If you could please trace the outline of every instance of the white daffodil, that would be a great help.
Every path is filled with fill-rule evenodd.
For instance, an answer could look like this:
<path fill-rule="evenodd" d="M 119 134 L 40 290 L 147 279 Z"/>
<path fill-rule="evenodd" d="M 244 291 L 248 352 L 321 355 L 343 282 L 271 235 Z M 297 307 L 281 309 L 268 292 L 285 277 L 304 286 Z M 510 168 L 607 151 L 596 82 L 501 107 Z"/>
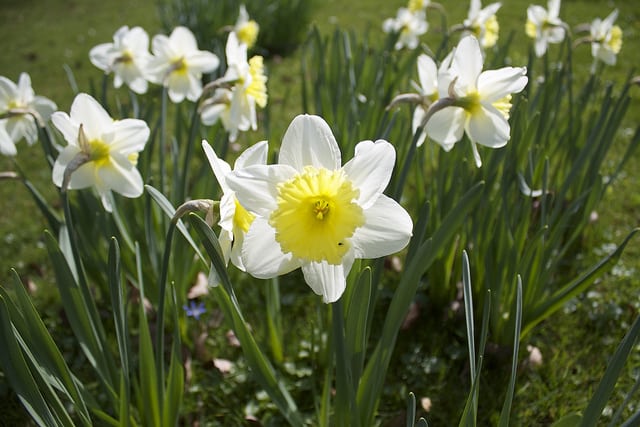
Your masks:
<path fill-rule="evenodd" d="M 405 46 L 410 49 L 415 49 L 419 43 L 419 37 L 427 32 L 428 28 L 428 24 L 426 20 L 426 13 L 421 9 L 413 12 L 406 8 L 400 8 L 395 19 L 390 17 L 383 22 L 383 31 L 387 33 L 393 33 L 398 34 L 398 39 L 394 46 L 396 50 L 400 50 Z"/>
<path fill-rule="evenodd" d="M 622 31 L 620 27 L 614 23 L 618 15 L 618 10 L 616 9 L 603 20 L 596 18 L 592 23 L 590 29 L 592 54 L 594 58 L 599 59 L 609 65 L 615 65 L 616 61 L 616 57 L 622 46 Z"/>
<path fill-rule="evenodd" d="M 202 145 L 210 165 L 223 193 L 219 203 L 220 217 L 218 224 L 221 229 L 219 236 L 219 241 L 226 263 L 230 260 L 240 270 L 245 271 L 241 256 L 241 252 L 246 234 L 249 230 L 255 216 L 247 211 L 238 201 L 234 193 L 226 183 L 226 178 L 232 171 L 230 165 L 218 157 L 207 141 L 203 141 Z M 239 170 L 251 165 L 265 165 L 267 160 L 268 146 L 266 141 L 262 141 L 246 149 L 237 159 L 234 164 L 234 170 Z"/>
<path fill-rule="evenodd" d="M 152 40 L 152 47 L 153 55 L 149 62 L 147 70 L 147 77 L 151 82 L 167 86 L 170 99 L 175 103 L 183 101 L 185 97 L 191 101 L 197 101 L 202 92 L 202 74 L 214 71 L 219 65 L 219 58 L 211 52 L 198 50 L 196 39 L 191 31 L 185 27 L 179 26 L 174 29 L 169 37 L 165 35 L 155 35 Z"/>
<path fill-rule="evenodd" d="M 139 197 L 143 191 L 143 180 L 136 167 L 139 152 L 143 149 L 151 132 L 145 121 L 134 119 L 113 120 L 99 103 L 89 95 L 81 93 L 76 96 L 71 107 L 70 116 L 63 112 L 55 112 L 52 116 L 52 122 L 61 133 L 68 144 L 55 161 L 52 176 L 54 184 L 59 187 L 63 187 L 66 177 L 65 172 L 69 166 L 71 173 L 67 189 L 79 189 L 95 186 L 107 211 L 111 211 L 111 190 L 131 198 Z"/>
<path fill-rule="evenodd" d="M 493 47 L 497 43 L 499 32 L 499 25 L 496 16 L 497 11 L 501 8 L 501 2 L 493 3 L 482 9 L 481 0 L 471 0 L 468 16 L 463 25 L 465 29 L 465 35 L 472 34 L 479 40 L 482 47 L 487 48 Z"/>
<path fill-rule="evenodd" d="M 239 15 L 234 27 L 233 31 L 237 36 L 240 41 L 246 45 L 249 50 L 254 46 L 258 36 L 259 30 L 259 26 L 255 20 L 250 19 L 249 15 L 244 5 L 241 5 L 239 11 Z"/>
<path fill-rule="evenodd" d="M 549 43 L 555 44 L 560 43 L 564 40 L 565 34 L 565 23 L 559 19 L 559 15 L 561 0 L 549 0 L 547 10 L 538 5 L 532 5 L 527 8 L 527 21 L 525 27 L 525 31 L 527 35 L 535 40 L 535 50 L 536 56 L 540 57 L 544 55 L 547 49 Z"/>
<path fill-rule="evenodd" d="M 55 103 L 44 97 L 35 95 L 31 85 L 30 76 L 26 73 L 21 73 L 17 84 L 5 77 L 0 75 L 0 154 L 13 156 L 17 154 L 15 144 L 24 138 L 30 146 L 38 139 L 38 126 L 43 126 L 57 107 Z"/>
<path fill-rule="evenodd" d="M 496 70 L 483 71 L 483 56 L 479 43 L 475 37 L 467 36 L 460 41 L 452 55 L 448 56 L 441 66 L 438 78 L 440 100 L 437 102 L 447 106 L 436 110 L 426 124 L 426 133 L 446 150 L 450 150 L 456 142 L 460 140 L 465 132 L 471 142 L 475 161 L 479 168 L 482 163 L 475 143 L 494 148 L 505 146 L 510 137 L 510 127 L 508 121 L 511 104 L 511 94 L 521 92 L 527 84 L 526 68 L 518 67 L 506 67 Z"/>
<path fill-rule="evenodd" d="M 149 52 L 149 37 L 145 30 L 140 27 L 133 27 L 123 26 L 116 31 L 113 37 L 113 43 L 103 43 L 92 48 L 89 54 L 91 63 L 106 73 L 114 73 L 114 87 L 119 88 L 124 83 L 137 93 L 142 94 L 146 93 L 148 85 L 144 72 L 151 56 Z"/>
<path fill-rule="evenodd" d="M 414 84 L 422 100 L 416 105 L 413 116 L 412 123 L 412 131 L 414 135 L 418 128 L 423 125 L 429 106 L 438 99 L 438 70 L 436 64 L 431 57 L 423 54 L 418 57 L 417 62 L 419 85 Z M 417 147 L 421 146 L 425 141 L 427 134 L 424 128 L 417 142 Z"/>
<path fill-rule="evenodd" d="M 212 85 L 225 86 L 215 90 L 212 98 L 204 99 L 200 108 L 201 120 L 205 125 L 211 125 L 220 119 L 228 132 L 230 141 L 235 141 L 239 131 L 256 130 L 257 126 L 256 106 L 264 108 L 267 102 L 267 91 L 266 84 L 267 78 L 264 72 L 263 58 L 259 56 L 254 56 L 247 62 L 247 46 L 239 41 L 236 35 L 232 31 L 229 35 L 226 47 L 227 70 L 223 78 Z"/>
<path fill-rule="evenodd" d="M 271 278 L 301 267 L 306 283 L 327 303 L 337 301 L 344 291 L 347 277 L 355 258 L 377 258 L 397 252 L 405 247 L 411 236 L 412 222 L 407 212 L 394 200 L 382 194 L 390 179 L 395 160 L 395 149 L 386 141 L 362 141 L 356 147 L 354 157 L 342 167 L 340 150 L 328 124 L 318 116 L 302 115 L 295 118 L 284 135 L 279 155 L 279 164 L 249 166 L 227 175 L 227 185 L 234 191 L 241 205 L 255 216 L 247 234 L 242 249 L 242 259 L 247 272 L 258 278 Z"/>

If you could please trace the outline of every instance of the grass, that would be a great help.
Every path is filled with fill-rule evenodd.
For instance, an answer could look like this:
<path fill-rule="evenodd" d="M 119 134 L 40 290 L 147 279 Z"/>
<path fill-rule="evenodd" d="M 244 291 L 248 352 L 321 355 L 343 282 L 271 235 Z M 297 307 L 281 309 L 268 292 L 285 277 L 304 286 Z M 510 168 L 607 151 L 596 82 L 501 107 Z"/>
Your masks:
<path fill-rule="evenodd" d="M 564 415 L 584 408 L 618 342 L 640 308 L 638 272 L 640 268 L 640 245 L 634 243 L 623 254 L 619 268 L 601 280 L 594 288 L 600 295 L 584 296 L 572 306 L 548 319 L 522 345 L 523 350 L 529 344 L 539 347 L 545 360 L 538 370 L 522 365 L 514 405 L 514 425 L 546 425 Z M 99 82 L 102 74 L 88 62 L 88 51 L 93 45 L 108 41 L 120 25 L 140 25 L 152 35 L 160 30 L 153 0 L 77 1 L 71 4 L 58 0 L 23 2 L 5 0 L 0 11 L 0 36 L 6 49 L 0 57 L 0 74 L 15 81 L 21 71 L 29 72 L 37 93 L 55 100 L 61 110 L 67 111 L 73 97 L 63 65 L 71 67 L 81 89 L 88 90 L 90 81 Z M 427 418 L 435 425 L 448 424 L 460 411 L 468 388 L 463 323 L 456 314 L 424 302 L 417 325 L 401 334 L 393 365 L 404 368 L 392 370 L 381 412 L 389 421 L 397 416 L 408 391 L 414 391 L 418 397 L 431 397 L 433 406 Z M 41 239 L 45 224 L 25 190 L 18 182 L 0 180 L 0 199 L 4 208 L 0 220 L 0 281 L 6 283 L 9 268 L 14 267 L 43 291 L 39 300 L 42 306 L 55 307 L 55 297 L 47 292 L 52 280 Z M 640 214 L 640 196 L 637 188 L 639 161 L 634 157 L 626 167 L 627 174 L 615 184 L 602 202 L 598 217 L 582 240 L 584 253 L 574 261 L 576 271 L 584 268 L 603 255 L 596 250 L 608 243 L 616 242 L 639 222 Z M 314 21 L 325 35 L 338 25 L 381 40 L 380 26 L 384 17 L 391 17 L 404 2 L 326 0 L 316 9 Z M 271 132 L 269 140 L 279 141 L 286 125 L 300 110 L 298 72 L 299 52 L 290 57 L 270 59 Z M 621 82 L 636 63 L 640 26 L 640 9 L 631 2 L 619 2 L 620 14 L 618 23 L 626 33 L 618 65 L 608 68 L 604 74 L 614 82 Z M 481 410 L 486 424 L 496 422 L 508 373 L 509 356 L 503 357 L 501 349 L 495 348 L 481 386 Z M 504 5 L 498 14 L 503 35 L 516 30 L 514 45 L 525 48 L 511 50 L 514 65 L 526 62 L 528 43 L 521 30 L 528 1 L 516 0 Z M 561 16 L 573 26 L 608 14 L 615 5 L 601 0 L 563 1 Z M 38 147 L 27 148 L 22 141 L 17 160 L 44 194 L 52 192 L 49 177 Z M 224 392 L 229 400 L 209 400 L 208 404 L 214 406 L 226 402 L 244 403 L 243 387 L 230 389 L 214 378 L 208 394 Z M 640 114 L 640 87 L 632 90 L 632 106 L 622 128 L 634 127 Z M 579 46 L 575 53 L 575 61 L 586 68 L 576 78 L 586 78 L 591 61 L 588 46 Z M 622 381 L 628 386 L 638 372 L 631 369 L 640 365 L 640 353 L 636 351 L 628 363 L 629 369 Z M 448 25 L 461 22 L 466 14 L 466 6 L 449 11 Z M 0 403 L 0 413 L 15 413 L 15 398 Z M 620 155 L 629 136 L 623 132 L 619 137 L 621 147 L 613 155 Z M 0 170 L 13 170 L 12 161 L 1 158 Z M 440 24 L 434 14 L 430 31 L 436 33 Z M 62 322 L 50 322 L 63 338 Z M 424 38 L 427 45 L 440 37 L 435 33 Z M 0 395 L 13 396 L 6 391 L 0 376 Z M 49 307 L 48 317 L 53 320 L 59 313 Z M 620 403 L 624 396 L 618 392 L 613 401 Z M 290 310 L 301 310 L 294 303 Z M 13 424 L 25 423 L 21 417 Z"/>

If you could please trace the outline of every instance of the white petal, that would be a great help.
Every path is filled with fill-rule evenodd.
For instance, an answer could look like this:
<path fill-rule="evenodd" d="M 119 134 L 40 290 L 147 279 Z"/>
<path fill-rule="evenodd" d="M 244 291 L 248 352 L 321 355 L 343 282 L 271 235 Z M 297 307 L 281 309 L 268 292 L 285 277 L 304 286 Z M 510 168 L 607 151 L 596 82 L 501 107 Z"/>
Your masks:
<path fill-rule="evenodd" d="M 279 163 L 288 165 L 300 171 L 307 165 L 332 170 L 338 170 L 341 166 L 341 156 L 339 147 L 329 126 L 321 117 L 310 115 L 299 115 L 293 119 L 284 135 L 279 156 Z"/>
<path fill-rule="evenodd" d="M 245 267 L 248 273 L 255 277 L 265 279 L 275 277 L 287 273 L 301 266 L 299 261 L 293 258 L 291 254 L 284 254 L 281 250 L 280 245 L 275 239 L 275 231 L 268 223 L 266 219 L 260 217 L 256 217 L 253 222 L 242 246 L 242 259 Z"/>
<path fill-rule="evenodd" d="M 111 149 L 126 155 L 133 153 L 137 153 L 143 150 L 150 135 L 150 129 L 145 121 L 137 119 L 122 119 L 114 122 L 112 127 L 114 135 L 111 145 Z"/>
<path fill-rule="evenodd" d="M 394 168 L 396 155 L 394 147 L 386 141 L 382 140 L 374 142 L 370 141 L 362 141 L 356 146 L 355 155 L 350 161 L 346 163 L 343 169 L 353 183 L 360 191 L 359 197 L 357 203 L 365 210 L 374 203 L 378 197 L 386 188 L 390 180 Z"/>
<path fill-rule="evenodd" d="M 241 169 L 248 166 L 253 165 L 263 165 L 267 163 L 268 144 L 266 140 L 265 141 L 261 141 L 246 149 L 237 159 L 234 164 L 234 169 Z"/>
<path fill-rule="evenodd" d="M 484 105 L 472 113 L 469 118 L 466 130 L 468 135 L 471 140 L 480 144 L 493 148 L 498 148 L 504 146 L 509 139 L 510 129 L 508 122 L 505 118 L 498 110 L 491 106 Z"/>
<path fill-rule="evenodd" d="M 355 253 L 355 258 L 377 258 L 395 253 L 403 249 L 408 243 L 412 234 L 413 225 L 411 218 L 404 208 L 394 200 L 382 194 L 372 206 L 364 211 L 365 223 L 362 227 L 357 228 L 351 240 Z"/>
<path fill-rule="evenodd" d="M 189 70 L 198 73 L 208 73 L 213 71 L 218 68 L 220 62 L 217 56 L 211 52 L 205 51 L 198 51 L 198 52 L 190 54 L 186 60 Z"/>
<path fill-rule="evenodd" d="M 226 193 L 230 191 L 226 183 L 226 179 L 227 175 L 231 173 L 231 168 L 228 163 L 221 159 L 217 157 L 216 153 L 206 140 L 202 140 L 202 147 L 209 162 L 211 168 L 215 176 L 217 181 L 221 188 L 224 193 Z"/>
<path fill-rule="evenodd" d="M 541 57 L 546 53 L 547 47 L 547 40 L 544 36 L 535 40 L 535 52 L 537 57 Z"/>
<path fill-rule="evenodd" d="M 417 130 L 422 124 L 425 118 L 426 114 L 426 110 L 420 105 L 415 108 L 412 120 L 412 132 L 415 136 Z M 425 129 L 423 129 L 420 136 L 416 142 L 416 146 L 419 147 L 423 144 L 426 138 L 427 134 Z"/>
<path fill-rule="evenodd" d="M 236 193 L 236 197 L 243 207 L 249 211 L 261 216 L 268 216 L 271 212 L 277 208 L 278 184 L 289 179 L 298 173 L 292 167 L 285 165 L 252 165 L 242 169 L 231 172 L 226 179 L 228 187 Z"/>
<path fill-rule="evenodd" d="M 102 135 L 110 130 L 113 124 L 113 120 L 106 111 L 94 98 L 89 95 L 84 93 L 80 93 L 75 98 L 71 106 L 70 115 L 71 119 L 75 122 L 83 125 L 83 129 L 89 140 L 96 139 L 102 139 Z"/>
<path fill-rule="evenodd" d="M 548 10 L 549 16 L 553 18 L 557 18 L 559 15 L 560 8 L 561 4 L 561 0 L 549 0 L 548 3 Z"/>
<path fill-rule="evenodd" d="M 353 258 L 349 255 L 343 262 L 343 264 L 335 265 L 329 264 L 325 261 L 319 262 L 311 262 L 303 264 L 301 268 L 306 282 L 317 295 L 322 295 L 324 303 L 331 303 L 337 301 L 342 295 L 346 287 L 346 277 L 350 270 L 353 263 Z"/>
<path fill-rule="evenodd" d="M 452 71 L 458 78 L 455 85 L 456 89 L 460 94 L 464 95 L 476 89 L 476 82 L 483 68 L 483 60 L 482 51 L 478 41 L 474 36 L 466 36 L 460 40 L 456 48 L 452 63 Z"/>
<path fill-rule="evenodd" d="M 51 120 L 53 124 L 60 132 L 69 145 L 78 146 L 78 141 L 77 141 L 79 129 L 78 124 L 72 121 L 70 117 L 64 112 L 56 112 L 51 116 Z"/>
<path fill-rule="evenodd" d="M 466 118 L 466 113 L 464 109 L 457 107 L 448 107 L 435 113 L 429 120 L 426 126 L 426 131 L 430 138 L 437 142 L 447 151 L 451 149 L 455 143 L 461 139 L 464 133 L 464 126 Z"/>
<path fill-rule="evenodd" d="M 428 96 L 438 91 L 437 78 L 437 73 L 438 73 L 436 65 L 432 58 L 423 54 L 418 57 L 417 64 L 419 79 L 422 91 L 422 95 L 426 95 Z"/>
<path fill-rule="evenodd" d="M 186 53 L 190 52 L 197 51 L 197 42 L 192 32 L 187 28 L 183 26 L 177 26 L 172 32 L 169 38 L 172 45 L 176 47 L 181 53 Z"/>
<path fill-rule="evenodd" d="M 99 179 L 104 186 L 127 197 L 133 198 L 138 197 L 143 193 L 143 181 L 139 172 L 126 158 L 120 159 L 112 155 L 112 160 L 109 164 L 99 168 L 97 172 Z"/>
<path fill-rule="evenodd" d="M 522 91 L 526 85 L 528 81 L 526 74 L 526 68 L 520 67 L 505 67 L 497 70 L 489 70 L 482 73 L 478 78 L 478 90 L 482 97 L 487 102 L 492 103 L 510 94 Z"/>
<path fill-rule="evenodd" d="M 17 154 L 17 150 L 13 141 L 7 132 L 0 122 L 0 154 L 8 156 L 14 156 Z"/>
<path fill-rule="evenodd" d="M 559 26 L 549 29 L 547 36 L 547 39 L 549 43 L 559 43 L 563 41 L 565 37 L 565 28 Z"/>
<path fill-rule="evenodd" d="M 96 171 L 94 166 L 94 162 L 90 162 L 84 164 L 72 173 L 71 178 L 69 182 L 68 189 L 81 189 L 86 188 L 97 185 L 97 181 Z M 64 173 L 64 168 L 62 172 Z M 62 179 L 60 182 L 62 183 Z"/>
<path fill-rule="evenodd" d="M 109 53 L 113 50 L 113 43 L 104 43 L 96 46 L 91 49 L 89 53 L 90 61 L 93 65 L 102 70 L 106 71 L 110 71 L 111 63 L 110 57 Z"/>

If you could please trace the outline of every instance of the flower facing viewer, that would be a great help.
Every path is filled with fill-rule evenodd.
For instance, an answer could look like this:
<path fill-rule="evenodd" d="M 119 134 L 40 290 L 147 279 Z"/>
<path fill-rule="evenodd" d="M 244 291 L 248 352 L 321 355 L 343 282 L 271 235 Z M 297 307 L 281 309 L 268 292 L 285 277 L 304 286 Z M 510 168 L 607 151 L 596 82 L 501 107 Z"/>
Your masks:
<path fill-rule="evenodd" d="M 618 15 L 618 10 L 616 9 L 603 20 L 596 18 L 592 23 L 590 28 L 592 55 L 595 58 L 600 60 L 609 65 L 615 65 L 616 61 L 616 57 L 622 46 L 622 31 L 620 27 L 614 23 Z"/>
<path fill-rule="evenodd" d="M 210 52 L 198 50 L 196 39 L 191 31 L 185 27 L 179 26 L 174 29 L 169 37 L 161 34 L 153 37 L 152 42 L 153 56 L 149 62 L 147 70 L 147 78 L 154 83 L 167 87 L 169 96 L 172 102 L 177 103 L 181 102 L 186 98 L 191 101 L 197 101 L 202 92 L 202 74 L 214 71 L 219 65 L 219 60 L 217 56 Z"/>
<path fill-rule="evenodd" d="M 31 85 L 30 76 L 26 73 L 21 73 L 17 84 L 5 77 L 0 75 L 0 154 L 13 156 L 17 154 L 15 144 L 24 138 L 29 145 L 34 144 L 38 137 L 38 126 L 43 126 L 57 108 L 56 104 L 47 98 L 35 95 Z"/>
<path fill-rule="evenodd" d="M 114 73 L 114 87 L 118 88 L 125 84 L 138 94 L 146 93 L 148 85 L 144 72 L 150 58 L 149 47 L 149 35 L 140 27 L 133 27 L 123 26 L 116 31 L 113 37 L 113 43 L 106 43 L 100 44 L 91 49 L 89 55 L 91 63 L 106 73 Z"/>
<path fill-rule="evenodd" d="M 510 127 L 508 121 L 511 105 L 511 94 L 521 92 L 527 84 L 526 67 L 504 67 L 500 69 L 483 71 L 483 56 L 478 40 L 472 36 L 467 36 L 460 41 L 453 53 L 447 57 L 441 66 L 438 77 L 439 92 L 441 105 L 447 105 L 443 108 L 436 108 L 427 123 L 425 128 L 428 135 L 448 151 L 466 133 L 472 145 L 475 162 L 479 168 L 482 164 L 476 143 L 493 148 L 505 146 L 510 137 Z"/>
<path fill-rule="evenodd" d="M 525 31 L 528 36 L 536 41 L 534 45 L 536 56 L 540 57 L 545 54 L 549 43 L 555 44 L 560 43 L 564 40 L 565 34 L 565 26 L 564 22 L 560 20 L 559 15 L 561 0 L 548 0 L 548 9 L 545 10 L 542 6 L 536 5 L 529 6 L 527 10 L 527 21 L 525 27 Z"/>
<path fill-rule="evenodd" d="M 240 270 L 245 271 L 241 256 L 241 251 L 245 236 L 254 220 L 254 215 L 248 212 L 238 201 L 234 193 L 226 183 L 227 176 L 231 174 L 232 170 L 229 164 L 218 157 L 207 141 L 203 141 L 202 145 L 211 168 L 223 193 L 219 203 L 220 217 L 218 224 L 221 229 L 219 236 L 219 241 L 226 263 L 230 260 Z M 246 149 L 237 159 L 234 164 L 234 169 L 239 170 L 251 165 L 266 165 L 268 148 L 267 141 L 262 141 Z"/>
<path fill-rule="evenodd" d="M 79 189 L 94 186 L 97 190 L 107 211 L 112 211 L 110 199 L 112 190 L 130 198 L 139 197 L 143 191 L 143 180 L 136 166 L 139 152 L 143 149 L 151 132 L 145 121 L 134 119 L 113 120 L 98 102 L 89 95 L 80 93 L 73 101 L 69 115 L 63 112 L 57 112 L 52 115 L 52 122 L 61 133 L 68 144 L 62 151 L 55 162 L 52 175 L 54 184 L 59 187 L 63 187 L 65 178 L 69 179 L 68 189 Z M 68 167 L 71 173 L 70 178 L 64 174 Z"/>
<path fill-rule="evenodd" d="M 231 173 L 227 178 L 227 185 L 235 192 L 239 203 L 255 216 L 246 236 L 242 251 L 242 259 L 247 271 L 257 278 L 271 278 L 301 267 L 306 283 L 327 303 L 337 301 L 344 291 L 348 274 L 356 258 L 376 258 L 394 253 L 405 247 L 411 237 L 412 221 L 408 214 L 397 202 L 382 194 L 390 179 L 395 160 L 395 149 L 386 141 L 362 141 L 356 146 L 354 158 L 342 166 L 339 147 L 327 123 L 319 116 L 301 115 L 294 119 L 283 137 L 278 164 L 249 166 Z"/>

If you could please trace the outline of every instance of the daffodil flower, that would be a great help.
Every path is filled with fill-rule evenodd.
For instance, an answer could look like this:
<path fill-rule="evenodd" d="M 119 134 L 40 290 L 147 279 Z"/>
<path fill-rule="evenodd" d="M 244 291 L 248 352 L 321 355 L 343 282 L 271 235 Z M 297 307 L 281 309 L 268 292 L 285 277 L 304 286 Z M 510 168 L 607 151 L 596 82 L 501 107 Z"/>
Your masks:
<path fill-rule="evenodd" d="M 226 263 L 230 260 L 238 269 L 245 271 L 241 256 L 241 251 L 245 237 L 254 219 L 254 215 L 250 213 L 238 202 L 234 191 L 230 189 L 226 181 L 227 176 L 231 174 L 232 170 L 229 164 L 218 157 L 207 141 L 203 141 L 202 145 L 211 168 L 223 193 L 219 204 L 220 218 L 218 224 L 221 229 L 219 236 L 219 241 Z M 266 165 L 268 148 L 267 141 L 262 141 L 246 149 L 236 160 L 234 164 L 234 170 L 241 170 L 249 165 Z"/>
<path fill-rule="evenodd" d="M 544 9 L 541 5 L 530 5 L 527 10 L 527 21 L 525 27 L 525 31 L 528 36 L 535 40 L 535 50 L 536 56 L 540 57 L 545 54 L 549 43 L 555 44 L 560 43 L 564 40 L 565 34 L 565 23 L 559 19 L 559 15 L 561 0 L 548 0 L 548 9 Z"/>
<path fill-rule="evenodd" d="M 508 121 L 511 104 L 511 94 L 521 92 L 527 84 L 526 68 L 518 67 L 506 67 L 496 70 L 483 71 L 483 56 L 478 40 L 472 36 L 467 36 L 460 41 L 453 53 L 446 58 L 440 68 L 438 79 L 440 100 L 432 105 L 429 118 L 425 127 L 427 134 L 447 151 L 466 133 L 472 145 L 475 162 L 479 168 L 482 164 L 476 143 L 493 148 L 505 146 L 510 137 L 510 127 Z"/>
<path fill-rule="evenodd" d="M 419 37 L 427 32 L 428 26 L 425 12 L 421 9 L 413 12 L 407 8 L 400 8 L 395 19 L 391 18 L 386 19 L 383 23 L 383 31 L 387 33 L 393 33 L 398 34 L 398 39 L 394 46 L 396 50 L 400 50 L 405 46 L 409 49 L 415 49 L 419 43 Z"/>
<path fill-rule="evenodd" d="M 419 85 L 415 85 L 422 101 L 416 105 L 412 120 L 412 131 L 414 135 L 419 127 L 424 126 L 424 122 L 429 106 L 438 99 L 438 72 L 436 64 L 431 57 L 423 54 L 418 57 L 417 62 Z M 421 134 L 417 141 L 417 147 L 421 146 L 425 141 L 427 134 L 424 128 Z"/>
<path fill-rule="evenodd" d="M 430 0 L 409 0 L 407 8 L 410 12 L 424 11 L 430 4 Z"/>
<path fill-rule="evenodd" d="M 590 28 L 592 56 L 600 60 L 609 65 L 615 65 L 616 61 L 616 57 L 622 46 L 622 31 L 620 27 L 614 23 L 618 15 L 618 10 L 616 9 L 603 20 L 596 18 L 592 23 Z"/>
<path fill-rule="evenodd" d="M 412 230 L 412 221 L 407 212 L 396 202 L 382 193 L 389 182 L 395 161 L 395 149 L 385 140 L 359 142 L 353 158 L 342 167 L 340 149 L 327 123 L 319 116 L 301 115 L 294 119 L 283 137 L 278 164 L 249 166 L 233 172 L 227 176 L 227 185 L 233 190 L 240 204 L 255 216 L 245 237 L 245 243 L 242 248 L 242 259 L 247 272 L 258 278 L 271 278 L 301 267 L 306 283 L 327 303 L 337 301 L 345 290 L 347 276 L 355 259 L 383 257 L 403 249 L 409 241 Z"/>
<path fill-rule="evenodd" d="M 239 11 L 239 15 L 234 27 L 233 31 L 237 36 L 240 41 L 246 45 L 249 50 L 255 45 L 259 32 L 259 26 L 255 20 L 250 19 L 249 15 L 244 5 L 241 5 Z"/>
<path fill-rule="evenodd" d="M 172 102 L 177 103 L 181 102 L 186 98 L 191 101 L 197 101 L 202 92 L 202 74 L 214 71 L 219 65 L 219 58 L 211 52 L 198 50 L 196 39 L 191 31 L 185 27 L 179 26 L 174 29 L 169 37 L 161 34 L 153 37 L 152 42 L 153 56 L 149 62 L 147 69 L 147 78 L 152 82 L 167 87 L 169 96 Z"/>
<path fill-rule="evenodd" d="M 124 83 L 133 91 L 139 94 L 147 93 L 148 85 L 144 72 L 151 56 L 149 52 L 149 35 L 140 27 L 133 27 L 123 26 L 116 31 L 113 37 L 113 43 L 106 43 L 100 44 L 91 49 L 89 56 L 93 65 L 109 74 L 114 72 L 114 87 L 119 88 Z"/>
<path fill-rule="evenodd" d="M 57 108 L 56 104 L 47 98 L 35 95 L 31 85 L 30 76 L 26 73 L 21 73 L 17 84 L 5 77 L 0 75 L 0 154 L 12 156 L 17 154 L 15 144 L 24 138 L 30 146 L 38 139 L 38 126 L 43 126 Z"/>
<path fill-rule="evenodd" d="M 113 120 L 99 103 L 89 95 L 81 93 L 76 96 L 71 106 L 70 115 L 63 112 L 55 112 L 51 118 L 54 125 L 61 133 L 68 144 L 62 151 L 56 160 L 53 169 L 52 178 L 55 185 L 64 189 L 80 189 L 94 186 L 98 192 L 107 211 L 111 211 L 111 190 L 131 198 L 139 197 L 143 191 L 143 180 L 136 166 L 139 152 L 143 150 L 150 133 L 146 122 L 136 119 Z"/>
<path fill-rule="evenodd" d="M 257 119 L 256 106 L 264 108 L 267 102 L 267 91 L 266 84 L 267 78 L 264 71 L 263 58 L 259 56 L 254 56 L 247 62 L 247 46 L 239 41 L 234 32 L 229 34 L 226 48 L 227 70 L 223 78 L 211 84 L 217 87 L 212 97 L 204 99 L 200 108 L 201 120 L 204 125 L 211 125 L 221 119 L 225 128 L 229 133 L 230 142 L 237 140 L 238 131 L 257 130 Z"/>
<path fill-rule="evenodd" d="M 482 9 L 481 0 L 471 0 L 470 7 L 467 18 L 463 24 L 465 31 L 464 35 L 471 33 L 479 40 L 482 47 L 487 48 L 493 47 L 497 43 L 499 32 L 499 25 L 496 16 L 497 11 L 501 8 L 501 2 L 493 3 Z"/>

